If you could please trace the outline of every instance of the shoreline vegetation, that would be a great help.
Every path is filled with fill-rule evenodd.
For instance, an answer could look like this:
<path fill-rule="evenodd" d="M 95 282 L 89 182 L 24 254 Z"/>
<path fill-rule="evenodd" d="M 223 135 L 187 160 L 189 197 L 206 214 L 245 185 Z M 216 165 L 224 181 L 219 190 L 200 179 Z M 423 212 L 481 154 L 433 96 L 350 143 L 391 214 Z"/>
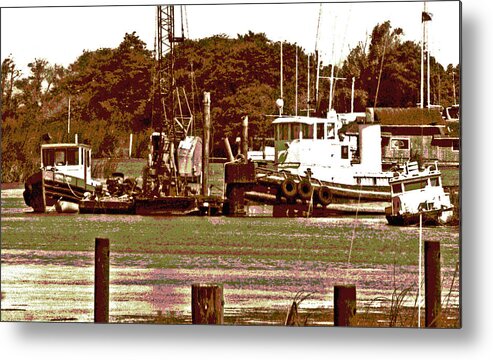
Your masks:
<path fill-rule="evenodd" d="M 114 48 L 104 48 L 92 51 L 85 50 L 66 68 L 39 57 L 29 64 L 30 74 L 23 74 L 17 67 L 14 54 L 2 60 L 2 126 L 1 130 L 2 182 L 22 182 L 39 167 L 39 148 L 44 138 L 50 137 L 52 142 L 73 142 L 76 133 L 80 142 L 91 145 L 95 159 L 122 156 L 129 143 L 129 134 L 133 135 L 133 154 L 138 157 L 146 157 L 149 135 L 163 120 L 157 118 L 154 101 L 156 64 L 151 50 L 135 33 L 125 34 L 121 43 Z M 270 114 L 277 114 L 276 100 L 279 96 L 280 60 L 280 43 L 269 40 L 265 34 L 250 32 L 233 38 L 219 35 L 197 40 L 186 40 L 175 48 L 175 81 L 182 97 L 179 103 L 190 104 L 188 108 L 175 109 L 175 113 L 189 116 L 192 111 L 195 121 L 193 135 L 200 136 L 203 118 L 202 92 L 211 92 L 212 143 L 214 157 L 227 157 L 222 145 L 223 137 L 235 138 L 241 134 L 241 117 L 248 115 L 250 136 L 261 138 L 273 138 Z M 323 64 L 320 69 L 320 76 L 326 76 L 333 71 L 339 78 L 355 79 L 354 112 L 361 112 L 370 107 L 414 108 L 419 101 L 420 73 L 420 44 L 402 40 L 402 29 L 396 29 L 387 21 L 374 26 L 369 44 L 360 43 L 352 49 L 347 57 L 337 66 Z M 308 54 L 296 44 L 283 43 L 284 114 L 295 114 L 295 84 L 299 83 L 297 103 L 302 107 L 310 100 L 307 95 L 315 89 L 315 76 L 311 76 L 308 88 L 308 67 L 316 69 L 316 57 Z M 454 105 L 460 97 L 460 65 L 442 65 L 431 55 L 431 102 L 446 107 Z M 334 91 L 333 108 L 340 113 L 351 112 L 351 81 L 338 81 Z M 329 88 L 325 86 L 320 89 L 314 116 L 325 116 L 328 106 Z M 380 81 L 378 102 L 374 103 L 377 87 L 376 79 L 381 72 L 386 75 Z M 296 80 L 296 56 L 298 52 L 299 74 Z"/>

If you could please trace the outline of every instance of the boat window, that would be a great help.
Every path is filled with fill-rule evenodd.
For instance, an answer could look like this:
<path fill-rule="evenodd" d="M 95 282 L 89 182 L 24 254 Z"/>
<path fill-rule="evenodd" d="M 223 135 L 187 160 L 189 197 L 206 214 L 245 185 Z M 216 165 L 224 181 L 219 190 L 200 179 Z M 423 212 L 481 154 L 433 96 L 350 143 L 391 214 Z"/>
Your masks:
<path fill-rule="evenodd" d="M 303 139 L 313 139 L 313 125 L 306 124 L 302 124 L 302 133 Z"/>
<path fill-rule="evenodd" d="M 324 124 L 322 123 L 318 123 L 317 126 L 317 139 L 323 139 L 324 137 Z"/>
<path fill-rule="evenodd" d="M 90 151 L 86 149 L 84 152 L 85 155 L 85 159 L 86 167 L 89 168 L 91 167 L 91 160 Z"/>
<path fill-rule="evenodd" d="M 402 192 L 401 183 L 397 183 L 399 184 L 393 184 L 392 187 L 392 192 L 395 194 Z"/>
<path fill-rule="evenodd" d="M 279 136 L 280 136 L 279 140 L 289 140 L 288 133 L 289 128 L 289 124 L 279 124 Z"/>
<path fill-rule="evenodd" d="M 409 150 L 409 139 L 399 138 L 393 138 L 390 143 L 392 149 L 405 150 Z"/>
<path fill-rule="evenodd" d="M 44 149 L 43 152 L 43 166 L 51 166 L 55 165 L 55 154 L 53 149 Z"/>
<path fill-rule="evenodd" d="M 425 188 L 427 185 L 427 180 L 417 180 L 419 181 L 414 181 L 409 183 L 405 183 L 404 185 L 405 191 L 409 191 L 421 189 Z"/>
<path fill-rule="evenodd" d="M 342 146 L 341 147 L 341 159 L 348 159 L 349 157 L 349 147 L 346 145 Z"/>
<path fill-rule="evenodd" d="M 55 151 L 55 165 L 65 165 L 66 161 L 65 156 L 66 158 L 66 154 L 64 149 L 58 149 L 56 150 Z"/>
<path fill-rule="evenodd" d="M 294 123 L 295 124 L 291 124 L 291 139 L 289 140 L 294 140 L 299 138 L 300 128 L 300 124 Z"/>
<path fill-rule="evenodd" d="M 327 130 L 327 139 L 335 139 L 335 133 L 334 124 L 332 123 L 328 123 L 326 124 Z"/>
<path fill-rule="evenodd" d="M 439 179 L 438 177 L 432 177 L 434 178 L 430 178 L 430 182 L 431 186 L 440 186 Z"/>
<path fill-rule="evenodd" d="M 71 149 L 67 149 L 67 165 L 79 165 L 79 153 L 78 148 L 69 148 Z"/>

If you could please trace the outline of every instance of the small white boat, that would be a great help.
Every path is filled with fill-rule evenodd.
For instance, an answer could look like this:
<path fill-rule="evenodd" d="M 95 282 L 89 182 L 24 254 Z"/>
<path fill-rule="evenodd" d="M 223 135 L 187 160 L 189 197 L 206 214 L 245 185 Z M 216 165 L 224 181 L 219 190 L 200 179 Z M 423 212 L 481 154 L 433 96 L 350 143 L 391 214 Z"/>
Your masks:
<path fill-rule="evenodd" d="M 390 181 L 392 198 L 392 205 L 386 208 L 386 216 L 387 220 L 390 225 L 409 225 L 418 224 L 421 214 L 423 225 L 440 225 L 449 223 L 453 217 L 453 205 L 451 204 L 450 197 L 443 189 L 441 175 L 436 162 L 434 166 L 430 166 L 420 172 L 417 162 L 409 162 L 405 164 L 402 172 L 398 172 Z"/>
<path fill-rule="evenodd" d="M 91 149 L 89 145 L 74 143 L 56 143 L 54 144 L 45 144 L 41 145 L 41 166 L 39 171 L 29 177 L 25 183 L 25 190 L 23 194 L 26 205 L 31 206 L 35 212 L 46 212 L 54 206 L 62 196 L 64 204 L 68 202 L 77 205 L 86 192 L 93 192 L 100 183 L 92 179 L 91 172 Z"/>

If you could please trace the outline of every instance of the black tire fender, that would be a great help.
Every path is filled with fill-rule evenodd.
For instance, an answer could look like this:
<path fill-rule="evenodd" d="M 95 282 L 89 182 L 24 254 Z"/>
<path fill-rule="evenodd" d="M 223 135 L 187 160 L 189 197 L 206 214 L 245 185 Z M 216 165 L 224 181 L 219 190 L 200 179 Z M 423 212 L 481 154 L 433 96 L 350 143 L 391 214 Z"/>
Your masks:
<path fill-rule="evenodd" d="M 300 198 L 304 200 L 308 200 L 311 198 L 313 189 L 311 183 L 306 179 L 302 179 L 297 185 L 297 192 Z"/>
<path fill-rule="evenodd" d="M 297 189 L 296 182 L 292 179 L 285 179 L 281 184 L 281 190 L 283 195 L 287 198 L 293 198 L 295 197 L 297 193 Z"/>
<path fill-rule="evenodd" d="M 329 205 L 332 201 L 332 194 L 330 190 L 327 186 L 320 186 L 317 191 L 317 196 L 318 200 L 321 205 L 325 206 Z"/>

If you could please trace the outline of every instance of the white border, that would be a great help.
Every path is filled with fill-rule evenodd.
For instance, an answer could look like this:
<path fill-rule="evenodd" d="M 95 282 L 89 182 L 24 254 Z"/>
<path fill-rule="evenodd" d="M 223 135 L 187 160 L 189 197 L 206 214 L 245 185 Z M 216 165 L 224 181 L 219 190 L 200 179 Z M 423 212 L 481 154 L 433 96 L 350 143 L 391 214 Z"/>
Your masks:
<path fill-rule="evenodd" d="M 491 262 L 493 240 L 491 236 L 491 180 L 491 159 L 490 136 L 492 130 L 490 103 L 493 62 L 491 40 L 493 29 L 488 3 L 480 0 L 463 0 L 462 77 L 462 185 L 462 230 L 463 254 L 462 258 L 463 330 L 363 329 L 236 327 L 147 326 L 131 325 L 44 324 L 0 323 L 0 340 L 2 357 L 16 359 L 113 359 L 182 358 L 285 359 L 316 359 L 320 358 L 369 359 L 485 359 L 491 356 L 492 299 Z M 1 5 L 38 5 L 39 1 L 0 0 Z M 141 0 L 114 0 L 119 4 L 150 4 Z M 60 1 L 45 1 L 45 3 L 64 5 L 77 2 Z M 84 0 L 84 4 L 102 3 Z"/>

